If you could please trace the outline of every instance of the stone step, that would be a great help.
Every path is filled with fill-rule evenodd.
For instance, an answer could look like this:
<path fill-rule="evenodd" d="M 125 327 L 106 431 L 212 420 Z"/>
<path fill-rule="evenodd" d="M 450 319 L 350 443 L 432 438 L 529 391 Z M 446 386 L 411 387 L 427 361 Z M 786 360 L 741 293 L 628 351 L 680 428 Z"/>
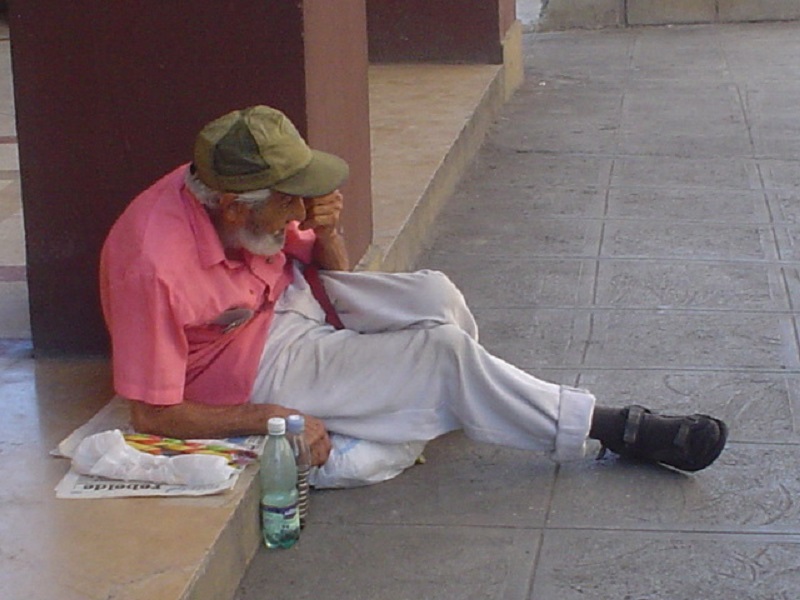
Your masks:
<path fill-rule="evenodd" d="M 595 28 L 656 25 L 725 23 L 800 20 L 800 1 L 796 0 L 550 0 L 544 2 L 541 16 L 536 27 L 540 31 L 551 31 L 575 28 Z"/>

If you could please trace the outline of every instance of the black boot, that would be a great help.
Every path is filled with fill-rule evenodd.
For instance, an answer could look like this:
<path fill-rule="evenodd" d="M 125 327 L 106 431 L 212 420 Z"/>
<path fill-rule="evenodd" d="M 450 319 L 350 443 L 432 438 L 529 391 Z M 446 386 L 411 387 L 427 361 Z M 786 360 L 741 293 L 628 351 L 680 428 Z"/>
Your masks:
<path fill-rule="evenodd" d="M 611 409 L 601 408 L 597 415 L 599 423 L 594 423 L 590 435 L 602 443 L 601 455 L 608 449 L 624 457 L 658 463 L 686 471 L 698 471 L 707 467 L 715 461 L 724 448 L 728 433 L 727 425 L 722 421 L 706 415 L 670 416 L 657 414 L 639 405 L 631 405 L 622 409 Z M 613 426 L 615 420 L 618 426 Z"/>

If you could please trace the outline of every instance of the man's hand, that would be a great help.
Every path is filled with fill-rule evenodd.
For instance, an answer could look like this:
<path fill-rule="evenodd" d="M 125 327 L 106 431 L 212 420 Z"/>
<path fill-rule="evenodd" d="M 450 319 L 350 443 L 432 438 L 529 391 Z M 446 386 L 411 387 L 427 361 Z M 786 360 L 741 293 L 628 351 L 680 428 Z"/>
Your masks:
<path fill-rule="evenodd" d="M 314 261 L 318 267 L 327 270 L 349 270 L 350 266 L 349 259 L 343 237 L 340 232 L 339 220 L 344 200 L 340 190 L 336 190 L 325 196 L 303 199 L 307 218 L 299 225 L 300 229 L 313 229 L 316 235 L 316 240 L 313 252 Z"/>
<path fill-rule="evenodd" d="M 321 466 L 326 462 L 331 450 L 331 442 L 327 431 L 322 421 L 314 417 L 305 414 L 305 434 L 311 453 L 311 460 L 312 466 Z"/>
<path fill-rule="evenodd" d="M 338 233 L 340 216 L 343 205 L 343 196 L 339 190 L 336 190 L 325 196 L 310 198 L 303 198 L 306 212 L 306 218 L 299 226 L 301 230 L 314 229 L 318 237 L 323 237 Z"/>

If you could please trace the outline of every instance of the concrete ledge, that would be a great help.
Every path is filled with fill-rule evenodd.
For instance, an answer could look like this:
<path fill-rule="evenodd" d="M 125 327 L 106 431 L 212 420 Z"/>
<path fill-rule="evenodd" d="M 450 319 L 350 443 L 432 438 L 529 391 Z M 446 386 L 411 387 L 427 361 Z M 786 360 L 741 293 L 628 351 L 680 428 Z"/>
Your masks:
<path fill-rule="evenodd" d="M 229 517 L 195 573 L 182 600 L 219 600 L 233 597 L 246 570 L 261 542 L 259 519 L 259 488 L 256 468 L 248 468 L 237 485 L 236 498 Z"/>
<path fill-rule="evenodd" d="M 500 67 L 489 65 L 387 65 L 370 68 L 373 147 L 373 194 L 374 234 L 371 252 L 359 265 L 360 269 L 395 271 L 408 269 L 412 265 L 433 220 L 479 146 L 497 106 L 502 104 L 504 95 Z"/>
<path fill-rule="evenodd" d="M 552 31 L 576 28 L 600 28 L 624 26 L 745 22 L 762 21 L 783 21 L 800 19 L 800 3 L 796 0 L 549 0 L 538 23 L 537 31 Z"/>
<path fill-rule="evenodd" d="M 369 67 L 372 142 L 372 162 L 374 235 L 372 247 L 356 268 L 360 270 L 400 271 L 409 269 L 423 248 L 433 221 L 475 155 L 499 109 L 523 80 L 522 43 L 522 26 L 518 21 L 510 29 L 504 44 L 505 65 L 456 65 L 428 64 L 380 65 Z"/>
<path fill-rule="evenodd" d="M 715 21 L 717 12 L 716 0 L 670 0 L 666 2 L 662 0 L 629 0 L 626 4 L 627 11 L 625 18 L 628 25 L 692 24 L 699 23 L 709 23 Z"/>
<path fill-rule="evenodd" d="M 800 19 L 800 2 L 796 0 L 718 0 L 719 22 L 776 21 L 795 20 Z"/>
<path fill-rule="evenodd" d="M 576 28 L 584 28 L 588 29 L 614 27 L 625 25 L 625 15 L 624 0 L 549 0 L 543 10 L 537 25 L 536 29 L 540 31 L 552 31 Z"/>

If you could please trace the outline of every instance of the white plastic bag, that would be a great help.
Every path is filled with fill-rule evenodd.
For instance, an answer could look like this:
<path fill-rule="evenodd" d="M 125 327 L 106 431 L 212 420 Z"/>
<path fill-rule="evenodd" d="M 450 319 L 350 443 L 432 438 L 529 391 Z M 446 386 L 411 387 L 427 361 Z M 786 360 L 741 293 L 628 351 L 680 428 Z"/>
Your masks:
<path fill-rule="evenodd" d="M 195 454 L 178 455 L 170 457 L 147 454 L 136 449 L 127 444 L 120 430 L 115 429 L 88 436 L 82 440 L 76 449 L 72 458 L 72 466 L 78 473 L 126 481 L 130 480 L 194 486 L 219 484 L 227 480 L 235 471 L 222 456 Z"/>
<path fill-rule="evenodd" d="M 396 444 L 386 444 L 358 439 L 339 434 L 331 434 L 332 451 L 327 461 L 322 467 L 312 469 L 309 475 L 309 481 L 312 486 L 318 488 L 352 488 L 377 483 L 393 478 L 409 467 L 413 465 L 424 449 L 426 442 L 419 441 Z"/>

